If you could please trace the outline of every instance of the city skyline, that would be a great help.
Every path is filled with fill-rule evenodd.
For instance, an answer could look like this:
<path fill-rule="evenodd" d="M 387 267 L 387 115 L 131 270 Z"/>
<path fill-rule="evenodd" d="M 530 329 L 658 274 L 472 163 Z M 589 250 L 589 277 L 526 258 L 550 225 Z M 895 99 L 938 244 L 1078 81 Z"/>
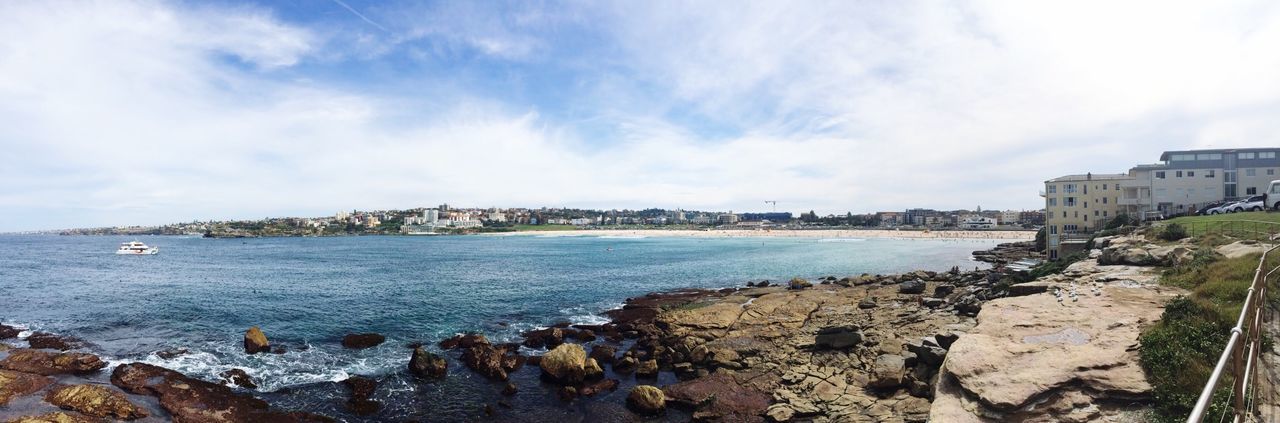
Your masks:
<path fill-rule="evenodd" d="M 131 1 L 127 2 L 11 2 L 0 4 L 0 177 L 0 232 L 99 226 L 153 225 L 194 220 L 326 215 L 345 208 L 397 209 L 445 198 L 468 205 L 552 204 L 580 208 L 647 208 L 768 211 L 776 199 L 779 211 L 833 213 L 932 208 L 1040 209 L 1043 181 L 1081 169 L 1120 172 L 1165 150 L 1276 146 L 1280 111 L 1280 5 L 1266 2 L 1198 3 L 747 3 L 731 9 L 716 5 L 605 3 L 212 2 Z"/>

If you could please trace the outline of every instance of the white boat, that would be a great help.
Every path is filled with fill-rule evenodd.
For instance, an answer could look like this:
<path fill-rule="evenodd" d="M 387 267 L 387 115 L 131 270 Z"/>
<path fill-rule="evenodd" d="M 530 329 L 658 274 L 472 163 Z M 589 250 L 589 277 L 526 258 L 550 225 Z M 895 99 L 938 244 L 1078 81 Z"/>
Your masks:
<path fill-rule="evenodd" d="M 125 255 L 151 255 L 158 254 L 159 250 L 158 247 L 151 247 L 139 241 L 128 242 L 122 243 L 120 247 L 117 249 L 116 254 Z"/>

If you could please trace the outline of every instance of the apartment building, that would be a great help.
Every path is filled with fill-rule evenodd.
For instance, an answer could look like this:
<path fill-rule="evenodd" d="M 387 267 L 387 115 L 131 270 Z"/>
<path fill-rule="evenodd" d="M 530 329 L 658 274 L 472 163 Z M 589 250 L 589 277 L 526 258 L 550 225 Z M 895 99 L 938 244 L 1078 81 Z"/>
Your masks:
<path fill-rule="evenodd" d="M 1280 161 L 1277 157 L 1280 148 L 1249 148 L 1176 151 L 1166 151 L 1160 157 L 1160 163 L 1137 165 L 1124 174 L 1093 174 L 1069 175 L 1048 180 L 1041 194 L 1045 199 L 1045 225 L 1047 232 L 1047 254 L 1050 259 L 1058 258 L 1062 243 L 1098 230 L 1116 215 L 1122 213 L 1141 219 L 1195 212 L 1199 208 L 1212 202 L 1238 199 L 1264 193 L 1271 181 L 1280 179 Z"/>

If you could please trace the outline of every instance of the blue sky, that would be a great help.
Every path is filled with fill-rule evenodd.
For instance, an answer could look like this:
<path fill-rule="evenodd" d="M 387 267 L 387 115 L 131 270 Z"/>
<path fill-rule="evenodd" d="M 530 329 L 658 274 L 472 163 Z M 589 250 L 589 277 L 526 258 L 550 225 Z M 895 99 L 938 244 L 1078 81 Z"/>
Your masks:
<path fill-rule="evenodd" d="M 403 2 L 373 1 L 189 2 L 152 0 L 97 2 L 0 2 L 0 192 L 0 231 L 174 222 L 187 220 L 327 215 L 339 210 L 413 207 L 445 203 L 485 207 L 547 206 L 764 210 L 764 200 L 778 200 L 780 209 L 832 213 L 898 210 L 908 207 L 1030 209 L 1041 208 L 1040 181 L 1067 173 L 1124 171 L 1169 149 L 1273 146 L 1280 142 L 1280 5 L 1273 2 L 817 2 Z"/>

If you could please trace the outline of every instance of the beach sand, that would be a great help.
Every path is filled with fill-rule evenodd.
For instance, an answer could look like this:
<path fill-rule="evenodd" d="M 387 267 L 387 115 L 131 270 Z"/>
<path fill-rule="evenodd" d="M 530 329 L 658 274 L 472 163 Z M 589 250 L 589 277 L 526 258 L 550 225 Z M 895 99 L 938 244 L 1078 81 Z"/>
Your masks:
<path fill-rule="evenodd" d="M 603 236 L 626 237 L 679 237 L 702 238 L 765 237 L 812 238 L 898 238 L 921 239 L 994 239 L 1016 241 L 1031 240 L 1035 238 L 1036 231 L 986 231 L 964 230 L 913 231 L 879 230 L 701 230 L 621 230 L 592 229 L 588 230 L 544 231 L 529 231 L 485 234 L 500 236 Z"/>

